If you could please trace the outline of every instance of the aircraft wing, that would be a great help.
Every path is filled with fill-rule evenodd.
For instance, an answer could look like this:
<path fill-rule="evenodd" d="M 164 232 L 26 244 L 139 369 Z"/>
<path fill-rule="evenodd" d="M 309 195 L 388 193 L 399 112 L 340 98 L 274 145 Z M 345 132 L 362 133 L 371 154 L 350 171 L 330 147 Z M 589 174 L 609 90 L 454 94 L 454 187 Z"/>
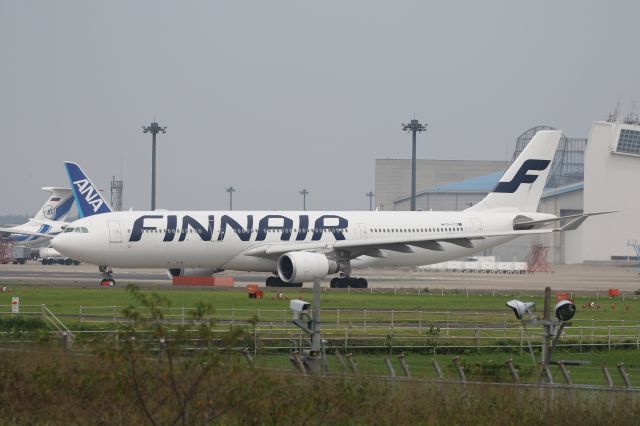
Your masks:
<path fill-rule="evenodd" d="M 285 253 L 293 251 L 312 251 L 325 254 L 329 257 L 342 258 L 346 257 L 353 258 L 363 255 L 375 257 L 387 257 L 382 250 L 386 250 L 405 253 L 413 253 L 415 247 L 431 250 L 440 251 L 444 250 L 441 243 L 448 243 L 473 249 L 473 240 L 483 239 L 489 237 L 516 236 L 551 233 L 561 229 L 547 229 L 519 230 L 513 231 L 489 233 L 472 233 L 458 234 L 454 236 L 441 235 L 386 238 L 372 238 L 352 240 L 308 242 L 304 243 L 300 242 L 292 243 L 288 242 L 268 243 L 247 250 L 244 254 L 252 256 L 271 258 L 276 258 Z"/>
<path fill-rule="evenodd" d="M 11 228 L 4 228 L 0 227 L 0 238 L 7 238 L 13 235 L 18 235 L 37 236 L 44 239 L 51 239 L 55 237 L 58 233 L 46 233 L 32 232 Z"/>

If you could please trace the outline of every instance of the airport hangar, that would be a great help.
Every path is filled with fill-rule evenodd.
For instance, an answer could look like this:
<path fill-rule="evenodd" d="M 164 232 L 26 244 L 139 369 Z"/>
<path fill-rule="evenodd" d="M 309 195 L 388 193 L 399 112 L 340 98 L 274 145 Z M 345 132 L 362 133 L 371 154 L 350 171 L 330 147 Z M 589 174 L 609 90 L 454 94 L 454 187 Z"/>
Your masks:
<path fill-rule="evenodd" d="M 510 242 L 478 254 L 495 256 L 499 261 L 525 261 L 535 243 L 548 247 L 548 263 L 620 264 L 640 261 L 640 194 L 637 190 L 640 177 L 640 122 L 637 117 L 629 115 L 623 121 L 613 114 L 605 121 L 594 122 L 588 139 L 562 136 L 538 210 L 560 216 L 599 211 L 619 211 L 617 213 L 589 218 L 577 231 L 554 233 L 550 235 L 520 237 Z M 478 202 L 495 186 L 510 162 L 501 161 L 451 160 L 421 160 L 417 161 L 416 184 L 416 208 L 425 211 L 462 210 Z M 385 210 L 410 210 L 411 159 L 377 159 L 375 166 L 375 187 L 376 207 Z M 517 138 L 513 159 L 521 152 L 537 131 L 552 128 L 548 126 L 537 126 L 526 131 Z"/>

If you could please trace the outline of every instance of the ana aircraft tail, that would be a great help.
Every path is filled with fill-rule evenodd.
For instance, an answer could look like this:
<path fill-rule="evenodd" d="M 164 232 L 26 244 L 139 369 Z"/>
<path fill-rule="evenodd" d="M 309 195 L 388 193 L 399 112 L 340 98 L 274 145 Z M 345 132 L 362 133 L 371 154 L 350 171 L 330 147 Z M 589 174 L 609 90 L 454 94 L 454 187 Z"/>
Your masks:
<path fill-rule="evenodd" d="M 43 187 L 42 190 L 50 192 L 50 195 L 44 204 L 32 218 L 36 221 L 64 221 L 70 210 L 73 204 L 73 197 L 69 188 Z"/>
<path fill-rule="evenodd" d="M 482 201 L 471 207 L 466 211 L 496 210 L 536 212 L 551 167 L 551 163 L 555 155 L 562 131 L 554 130 L 544 130 L 538 132 L 504 174 L 497 185 Z"/>
<path fill-rule="evenodd" d="M 112 210 L 107 202 L 102 196 L 100 192 L 77 164 L 70 162 L 65 162 L 65 166 L 68 175 L 80 218 L 92 215 L 111 212 Z"/>

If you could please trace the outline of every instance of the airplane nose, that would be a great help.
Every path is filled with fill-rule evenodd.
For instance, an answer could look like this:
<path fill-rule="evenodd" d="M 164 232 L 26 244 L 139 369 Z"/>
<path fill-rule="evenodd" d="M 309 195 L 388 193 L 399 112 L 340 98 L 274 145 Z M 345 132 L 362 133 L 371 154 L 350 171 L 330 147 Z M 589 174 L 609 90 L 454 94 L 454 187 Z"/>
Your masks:
<path fill-rule="evenodd" d="M 70 251 L 74 245 L 72 244 L 70 236 L 64 233 L 56 235 L 51 241 L 52 247 L 62 254 L 71 257 L 72 255 Z"/>

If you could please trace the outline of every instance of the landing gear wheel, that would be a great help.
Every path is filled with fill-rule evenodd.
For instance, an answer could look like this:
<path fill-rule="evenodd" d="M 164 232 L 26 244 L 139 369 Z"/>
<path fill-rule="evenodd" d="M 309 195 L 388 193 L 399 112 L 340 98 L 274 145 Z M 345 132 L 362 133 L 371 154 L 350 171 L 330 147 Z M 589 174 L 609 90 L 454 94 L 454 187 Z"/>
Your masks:
<path fill-rule="evenodd" d="M 112 268 L 108 266 L 99 266 L 99 270 L 101 273 L 103 277 L 100 283 L 101 286 L 114 286 L 116 283 L 112 276 L 113 272 Z"/>
<path fill-rule="evenodd" d="M 359 278 L 351 277 L 344 275 L 331 279 L 330 284 L 330 288 L 368 288 L 368 281 L 364 278 Z"/>
<path fill-rule="evenodd" d="M 302 287 L 302 283 L 287 283 L 283 281 L 277 276 L 270 276 L 265 280 L 265 285 L 268 287 L 294 288 L 298 288 Z"/>

